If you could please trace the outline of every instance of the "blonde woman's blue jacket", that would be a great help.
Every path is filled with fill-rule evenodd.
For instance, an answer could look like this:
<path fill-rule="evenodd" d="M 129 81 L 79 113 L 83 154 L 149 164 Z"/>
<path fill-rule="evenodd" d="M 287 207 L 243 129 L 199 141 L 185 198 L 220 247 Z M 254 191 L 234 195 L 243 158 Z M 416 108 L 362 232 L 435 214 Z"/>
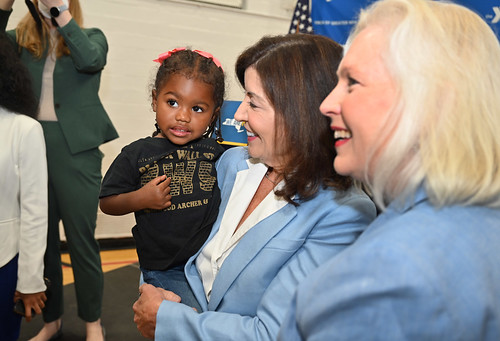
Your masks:
<path fill-rule="evenodd" d="M 299 207 L 288 204 L 250 229 L 224 262 L 214 282 L 210 302 L 206 300 L 202 282 L 195 265 L 196 254 L 186 264 L 186 275 L 191 286 L 204 311 L 199 314 L 183 304 L 165 301 L 161 305 L 157 315 L 155 340 L 274 340 L 297 285 L 307 274 L 354 242 L 358 236 L 374 218 L 376 213 L 375 206 L 366 195 L 356 190 L 350 191 L 342 195 L 331 189 L 327 190 L 322 189 L 312 200 L 301 202 Z M 246 161 L 249 157 L 246 148 L 240 147 L 227 150 L 217 164 L 218 178 L 222 199 L 219 215 L 207 242 L 217 233 L 238 172 L 248 168 Z"/>
<path fill-rule="evenodd" d="M 394 203 L 371 224 L 353 246 L 318 269 L 300 285 L 292 307 L 280 332 L 280 341 L 307 340 L 311 341 L 370 340 L 376 341 L 409 340 L 441 341 L 445 340 L 462 341 L 499 341 L 500 335 L 500 210 L 481 206 L 446 206 L 438 209 L 431 204 L 425 192 L 422 190 L 402 208 Z"/>
<path fill-rule="evenodd" d="M 108 48 L 107 40 L 102 31 L 96 28 L 81 29 L 73 19 L 66 26 L 57 28 L 64 38 L 71 53 L 69 56 L 63 56 L 57 59 L 53 76 L 54 106 L 58 121 L 70 150 L 73 154 L 98 147 L 102 144 L 119 137 L 103 106 L 98 94 L 100 83 L 101 73 L 105 65 Z M 16 30 L 11 30 L 6 32 L 8 36 L 15 46 L 23 63 L 28 69 L 32 77 L 33 89 L 36 96 L 40 98 L 42 82 L 42 76 L 47 54 L 45 50 L 43 57 L 39 59 L 35 57 L 24 48 L 19 48 L 16 42 Z M 0 30 L 5 31 L 8 19 L 12 11 L 0 11 Z"/>

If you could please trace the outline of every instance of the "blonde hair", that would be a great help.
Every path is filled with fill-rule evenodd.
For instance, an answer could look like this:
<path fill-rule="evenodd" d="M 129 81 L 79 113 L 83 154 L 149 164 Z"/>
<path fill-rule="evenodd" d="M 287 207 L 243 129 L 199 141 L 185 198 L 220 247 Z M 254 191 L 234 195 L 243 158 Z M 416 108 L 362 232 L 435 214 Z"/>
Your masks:
<path fill-rule="evenodd" d="M 347 43 L 346 50 L 359 32 L 370 26 L 382 27 L 387 34 L 386 47 L 381 56 L 398 89 L 398 95 L 379 140 L 388 142 L 382 147 L 380 143 L 372 147 L 371 155 L 378 154 L 368 184 L 375 200 L 383 209 L 388 202 L 398 198 L 404 199 L 414 194 L 419 186 L 423 184 L 433 205 L 440 207 L 446 205 L 482 205 L 500 208 L 500 135 L 497 131 L 500 127 L 500 44 L 490 27 L 475 13 L 461 5 L 423 0 L 381 0 L 361 12 L 359 20 Z"/>
<path fill-rule="evenodd" d="M 39 30 L 34 19 L 29 12 L 21 19 L 16 29 L 17 44 L 21 47 L 26 49 L 33 55 L 38 58 L 41 58 L 46 48 L 47 44 L 51 44 L 49 37 L 49 27 L 45 21 L 43 16 L 40 13 L 40 18 L 42 22 L 41 30 Z M 83 16 L 79 0 L 69 0 L 69 10 L 73 18 L 78 25 L 78 26 L 83 27 Z M 71 54 L 62 36 L 59 35 L 56 53 L 57 58 Z M 38 0 L 33 0 L 34 4 L 39 14 Z M 49 50 L 53 48 L 53 46 L 49 46 Z"/>

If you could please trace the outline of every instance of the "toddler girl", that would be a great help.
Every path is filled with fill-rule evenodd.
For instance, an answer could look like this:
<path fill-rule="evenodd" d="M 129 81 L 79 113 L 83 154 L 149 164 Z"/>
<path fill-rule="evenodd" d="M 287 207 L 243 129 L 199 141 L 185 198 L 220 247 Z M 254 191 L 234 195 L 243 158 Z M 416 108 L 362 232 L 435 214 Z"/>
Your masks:
<path fill-rule="evenodd" d="M 220 192 L 216 179 L 215 162 L 224 150 L 215 139 L 208 137 L 213 131 L 220 114 L 225 88 L 223 71 L 219 61 L 207 52 L 178 48 L 160 55 L 156 61 L 160 63 L 152 93 L 152 107 L 156 114 L 156 130 L 153 136 L 140 139 L 123 148 L 108 170 L 102 182 L 100 197 L 100 207 L 103 212 L 112 215 L 122 215 L 135 212 L 136 225 L 132 229 L 144 282 L 176 292 L 182 298 L 182 302 L 200 310 L 198 303 L 192 294 L 184 275 L 184 263 L 200 248 L 206 239 L 217 216 L 220 199 Z"/>

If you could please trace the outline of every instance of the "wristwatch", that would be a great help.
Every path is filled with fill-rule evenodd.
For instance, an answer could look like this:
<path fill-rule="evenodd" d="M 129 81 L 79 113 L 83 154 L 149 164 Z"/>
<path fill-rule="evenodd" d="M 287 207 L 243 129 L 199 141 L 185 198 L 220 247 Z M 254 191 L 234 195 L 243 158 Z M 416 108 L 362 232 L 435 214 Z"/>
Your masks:
<path fill-rule="evenodd" d="M 53 18 L 57 18 L 63 11 L 68 10 L 68 6 L 67 4 L 63 4 L 63 5 L 55 7 L 51 7 L 50 9 L 50 13 Z"/>

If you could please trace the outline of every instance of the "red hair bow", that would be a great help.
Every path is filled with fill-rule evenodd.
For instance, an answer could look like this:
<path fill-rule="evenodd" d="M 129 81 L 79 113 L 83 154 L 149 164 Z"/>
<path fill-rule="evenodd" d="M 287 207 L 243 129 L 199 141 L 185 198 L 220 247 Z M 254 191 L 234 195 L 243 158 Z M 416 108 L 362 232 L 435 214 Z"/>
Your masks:
<path fill-rule="evenodd" d="M 168 58 L 174 54 L 180 51 L 186 50 L 185 46 L 180 48 L 176 48 L 167 52 L 165 52 L 159 55 L 157 59 L 152 60 L 161 64 L 164 60 Z M 207 52 L 199 50 L 193 50 L 193 52 L 194 52 L 205 58 L 210 59 L 215 63 L 215 65 L 223 70 L 220 61 L 211 54 Z"/>

